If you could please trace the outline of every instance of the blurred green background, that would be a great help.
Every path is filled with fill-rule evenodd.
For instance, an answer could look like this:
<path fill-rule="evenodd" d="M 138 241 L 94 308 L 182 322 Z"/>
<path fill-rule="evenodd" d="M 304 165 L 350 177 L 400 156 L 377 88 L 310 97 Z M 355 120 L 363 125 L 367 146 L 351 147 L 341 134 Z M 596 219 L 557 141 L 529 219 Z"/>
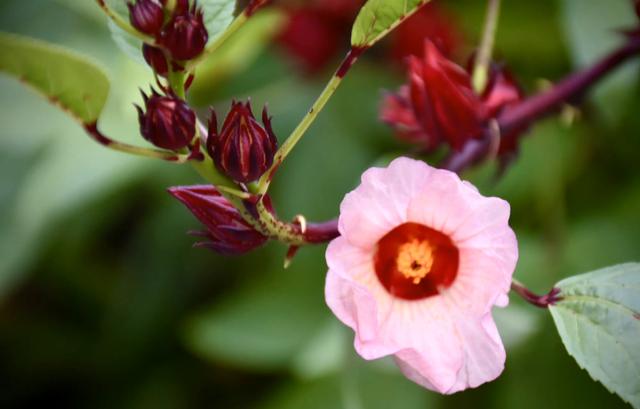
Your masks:
<path fill-rule="evenodd" d="M 194 217 L 164 191 L 168 186 L 201 182 L 189 168 L 113 153 L 90 141 L 70 118 L 12 79 L 0 78 L 0 402 L 2 408 L 48 407 L 83 408 L 342 408 L 349 409 L 626 407 L 621 401 L 589 378 L 566 353 L 548 315 L 513 298 L 510 306 L 495 313 L 508 353 L 506 370 L 496 382 L 447 398 L 425 391 L 401 377 L 390 361 L 364 362 L 352 352 L 352 334 L 333 317 L 323 302 L 324 246 L 302 249 L 288 270 L 281 269 L 285 247 L 275 242 L 245 257 L 227 258 L 190 246 L 195 240 L 184 233 L 199 226 Z M 495 182 L 491 165 L 465 174 L 485 193 L 509 199 L 521 254 L 516 277 L 542 293 L 561 278 L 619 262 L 638 260 L 640 250 L 640 91 L 637 64 L 628 64 L 598 88 L 581 108 L 580 120 L 570 126 L 555 118 L 538 123 L 525 139 L 520 157 L 503 179 Z M 355 186 L 362 171 L 406 150 L 376 118 L 381 89 L 394 89 L 403 82 L 403 72 L 384 63 L 383 44 L 360 61 L 277 176 L 272 191 L 279 213 L 287 218 L 301 212 L 314 221 L 335 216 L 343 194 Z M 541 79 L 555 80 L 602 55 L 620 40 L 615 30 L 635 23 L 630 0 L 576 0 L 504 1 L 496 54 L 509 65 L 529 93 L 537 90 Z M 112 40 L 105 18 L 91 0 L 4 0 L 0 2 L 0 30 L 32 36 L 79 50 L 105 66 L 114 84 L 102 127 L 110 136 L 141 144 L 132 102 L 139 101 L 138 87 L 146 88 L 152 78 L 146 67 L 123 54 Z M 203 118 L 209 104 L 225 113 L 230 98 L 251 96 L 256 110 L 267 101 L 280 139 L 294 127 L 330 75 L 330 68 L 313 77 L 297 74 L 284 52 L 267 40 L 283 21 L 272 12 L 209 67 L 192 89 Z M 477 0 L 436 0 L 454 16 L 467 46 L 461 54 L 471 51 L 479 35 L 485 3 Z"/>

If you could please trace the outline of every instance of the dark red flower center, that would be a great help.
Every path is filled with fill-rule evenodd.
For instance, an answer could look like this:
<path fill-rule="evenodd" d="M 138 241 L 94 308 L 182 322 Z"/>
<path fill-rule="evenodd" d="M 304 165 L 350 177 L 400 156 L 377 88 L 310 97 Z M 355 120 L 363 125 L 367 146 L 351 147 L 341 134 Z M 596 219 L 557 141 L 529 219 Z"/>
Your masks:
<path fill-rule="evenodd" d="M 425 298 L 438 294 L 441 289 L 449 287 L 457 277 L 459 262 L 459 250 L 448 236 L 429 227 L 416 223 L 409 222 L 398 226 L 385 235 L 378 243 L 374 261 L 374 265 L 377 276 L 384 287 L 393 295 L 403 299 L 414 300 Z"/>

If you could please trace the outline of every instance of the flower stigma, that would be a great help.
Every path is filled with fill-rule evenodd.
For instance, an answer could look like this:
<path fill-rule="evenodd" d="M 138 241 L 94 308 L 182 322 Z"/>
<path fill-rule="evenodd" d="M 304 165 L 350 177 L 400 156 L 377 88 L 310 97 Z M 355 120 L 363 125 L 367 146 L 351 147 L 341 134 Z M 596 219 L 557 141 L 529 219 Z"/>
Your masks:
<path fill-rule="evenodd" d="M 398 271 L 408 279 L 410 279 L 415 284 L 419 284 L 422 279 L 430 272 L 433 265 L 433 249 L 429 242 L 425 240 L 420 241 L 415 239 L 400 246 L 398 250 L 398 255 L 396 261 Z"/>

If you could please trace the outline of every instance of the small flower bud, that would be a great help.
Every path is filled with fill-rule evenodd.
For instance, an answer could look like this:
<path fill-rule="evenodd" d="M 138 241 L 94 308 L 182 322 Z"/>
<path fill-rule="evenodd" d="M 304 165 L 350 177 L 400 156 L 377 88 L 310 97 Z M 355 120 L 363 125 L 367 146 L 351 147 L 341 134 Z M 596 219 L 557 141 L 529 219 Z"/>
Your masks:
<path fill-rule="evenodd" d="M 144 59 L 148 64 L 158 75 L 162 76 L 166 76 L 168 72 L 168 63 L 163 51 L 159 48 L 146 44 L 144 44 L 142 50 Z"/>
<path fill-rule="evenodd" d="M 525 96 L 513 77 L 502 67 L 497 64 L 492 65 L 489 72 L 489 81 L 482 95 L 476 94 L 471 87 L 469 73 L 474 69 L 472 60 L 467 71 L 443 57 L 440 51 L 430 42 L 426 42 L 424 59 L 413 57 L 409 58 L 409 84 L 401 87 L 397 93 L 385 95 L 380 112 L 381 120 L 394 128 L 399 138 L 412 143 L 420 144 L 424 150 L 433 150 L 445 142 L 455 149 L 461 149 L 469 139 L 483 137 L 491 120 L 499 116 L 503 110 L 519 103 Z M 514 153 L 517 149 L 517 145 L 520 135 L 526 130 L 527 125 L 516 129 L 501 130 L 499 154 Z"/>
<path fill-rule="evenodd" d="M 137 106 L 139 115 L 140 131 L 144 138 L 156 146 L 166 149 L 173 150 L 181 149 L 187 147 L 191 142 L 195 134 L 195 124 L 196 118 L 195 114 L 187 105 L 184 101 L 172 95 L 168 96 L 162 96 L 152 89 L 152 94 L 149 98 L 144 92 L 142 93 L 146 108 L 146 112 Z"/>
<path fill-rule="evenodd" d="M 175 60 L 190 60 L 201 54 L 205 47 L 208 39 L 208 33 L 203 21 L 203 15 L 202 10 L 196 9 L 195 3 L 191 10 L 181 14 L 175 14 L 162 32 L 160 41 L 163 46 L 168 49 Z"/>
<path fill-rule="evenodd" d="M 262 117 L 264 127 L 259 124 L 253 115 L 249 101 L 245 104 L 234 101 L 219 134 L 217 130 L 217 119 L 214 111 L 209 122 L 209 134 L 207 144 L 207 150 L 219 170 L 237 182 L 246 183 L 256 180 L 272 165 L 275 152 L 277 148 L 277 140 L 272 130 L 269 118 L 265 107 Z"/>
<path fill-rule="evenodd" d="M 164 12 L 162 6 L 153 0 L 137 0 L 135 4 L 127 3 L 129 10 L 131 24 L 139 31 L 146 34 L 154 36 L 159 33 L 162 28 L 164 20 Z"/>
<path fill-rule="evenodd" d="M 267 241 L 267 237 L 258 232 L 243 219 L 238 210 L 211 185 L 201 185 L 199 186 L 189 186 L 173 187 L 169 189 L 169 193 L 182 202 L 206 227 L 206 231 L 192 233 L 198 236 L 206 238 L 207 241 L 196 243 L 197 247 L 205 247 L 223 254 L 240 254 L 245 253 L 261 245 Z M 265 205 L 270 206 L 269 201 Z"/>

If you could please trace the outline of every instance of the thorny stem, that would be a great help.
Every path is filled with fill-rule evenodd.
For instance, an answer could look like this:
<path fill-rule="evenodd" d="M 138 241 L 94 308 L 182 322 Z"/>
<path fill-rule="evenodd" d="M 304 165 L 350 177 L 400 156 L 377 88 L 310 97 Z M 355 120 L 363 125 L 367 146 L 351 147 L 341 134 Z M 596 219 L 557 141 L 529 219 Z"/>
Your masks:
<path fill-rule="evenodd" d="M 110 19 L 120 28 L 129 34 L 141 40 L 146 43 L 152 44 L 155 40 L 153 38 L 142 33 L 137 30 L 119 14 L 112 9 L 106 2 L 105 0 L 95 0 L 99 6 Z"/>
<path fill-rule="evenodd" d="M 478 51 L 472 77 L 473 88 L 478 95 L 484 92 L 488 79 L 488 75 L 497 28 L 499 18 L 500 4 L 500 0 L 488 0 L 487 9 L 481 42 Z"/>
<path fill-rule="evenodd" d="M 562 300 L 560 293 L 560 289 L 555 287 L 550 290 L 549 293 L 542 295 L 538 295 L 534 293 L 525 287 L 522 283 L 517 280 L 513 279 L 511 286 L 511 290 L 513 291 L 523 298 L 524 300 L 533 305 L 542 308 L 547 308 L 551 305 L 553 305 L 557 302 Z"/>

